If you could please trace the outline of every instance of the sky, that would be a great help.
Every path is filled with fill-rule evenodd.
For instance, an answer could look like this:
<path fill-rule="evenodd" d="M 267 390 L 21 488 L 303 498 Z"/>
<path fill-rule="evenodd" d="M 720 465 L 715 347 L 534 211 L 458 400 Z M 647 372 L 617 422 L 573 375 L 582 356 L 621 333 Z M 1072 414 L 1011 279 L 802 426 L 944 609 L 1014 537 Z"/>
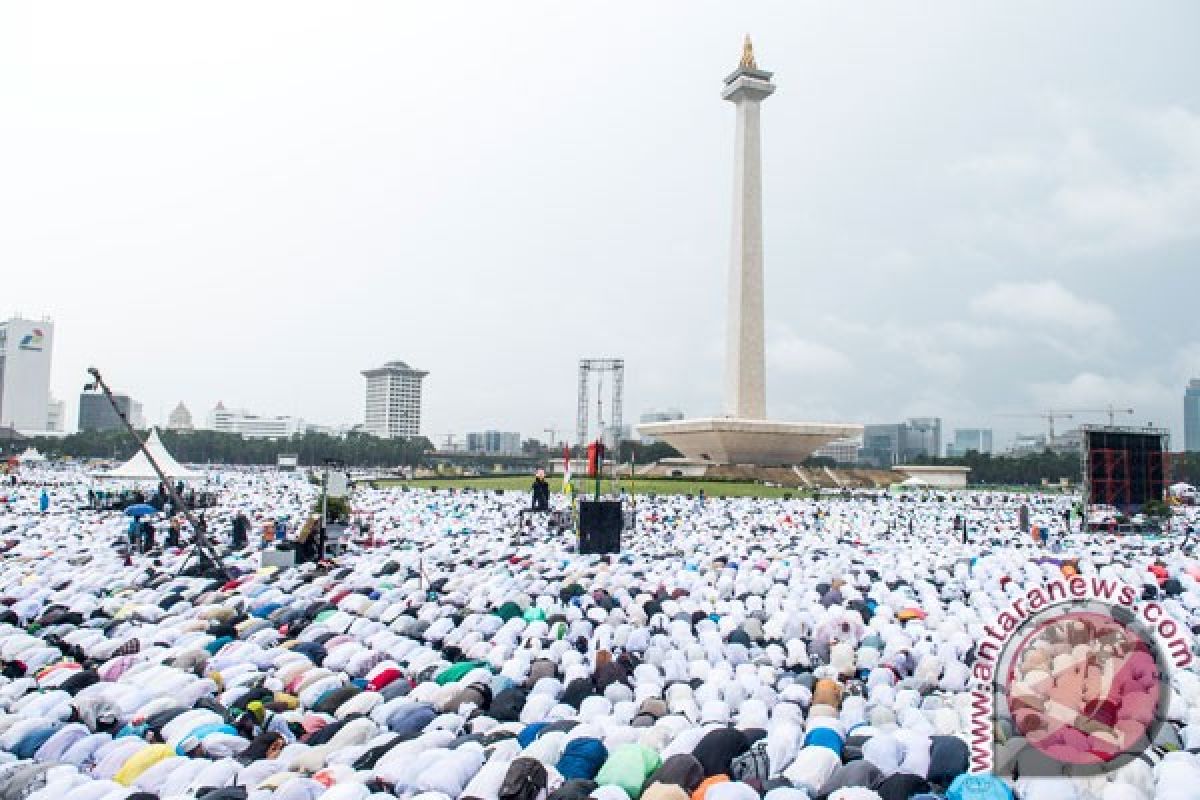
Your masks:
<path fill-rule="evenodd" d="M 200 421 L 216 402 L 328 424 L 362 422 L 365 369 L 396 358 L 426 370 L 423 432 L 439 443 L 446 433 L 495 428 L 541 437 L 573 428 L 578 358 L 624 357 L 626 422 L 655 407 L 707 416 L 722 411 L 724 295 L 729 258 L 734 109 L 719 96 L 747 32 L 779 89 L 763 104 L 764 220 L 769 414 L 776 419 L 873 423 L 940 415 L 945 428 L 992 426 L 1000 438 L 1044 429 L 1038 418 L 999 416 L 1055 408 L 1134 407 L 1132 422 L 1168 425 L 1182 442 L 1182 390 L 1200 371 L 1200 48 L 1200 6 L 1193 2 L 824 3 L 820 2 L 491 3 L 113 2 L 17 2 L 0 5 L 0 312 L 55 319 L 52 387 L 72 421 L 89 364 L 143 402 L 150 421 L 160 421 L 182 399 Z"/>

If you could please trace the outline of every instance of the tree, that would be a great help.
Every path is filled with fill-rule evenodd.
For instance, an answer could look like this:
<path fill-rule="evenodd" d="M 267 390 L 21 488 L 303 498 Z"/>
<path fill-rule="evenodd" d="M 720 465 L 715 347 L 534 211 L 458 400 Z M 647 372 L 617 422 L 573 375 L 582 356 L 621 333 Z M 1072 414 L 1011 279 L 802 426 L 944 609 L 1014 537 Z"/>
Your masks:
<path fill-rule="evenodd" d="M 1039 485 L 1044 481 L 1057 482 L 1063 478 L 1075 483 L 1081 479 L 1081 463 L 1078 455 L 1060 453 L 1047 450 L 1041 453 L 1034 453 L 1022 456 L 1000 456 L 969 451 L 963 456 L 944 458 L 925 457 L 917 460 L 917 464 L 967 466 L 972 469 L 968 479 L 972 484 L 999 485 Z"/>
<path fill-rule="evenodd" d="M 165 447 L 181 462 L 247 465 L 274 465 L 279 454 L 297 454 L 302 465 L 319 465 L 326 459 L 338 459 L 351 466 L 364 467 L 418 466 L 425 463 L 427 454 L 434 449 L 426 437 L 384 439 L 361 433 L 351 433 L 342 438 L 320 433 L 309 433 L 285 439 L 247 439 L 240 435 L 206 430 L 185 431 L 162 431 L 160 435 Z M 136 446 L 123 431 L 86 431 L 60 438 L 40 437 L 31 440 L 32 444 L 47 455 L 86 458 L 127 459 L 133 455 Z"/>
<path fill-rule="evenodd" d="M 1172 515 L 1172 509 L 1162 500 L 1151 499 L 1142 505 L 1141 513 L 1146 516 L 1160 519 L 1164 519 Z"/>
<path fill-rule="evenodd" d="M 647 444 L 637 440 L 624 440 L 621 445 L 622 460 L 626 463 L 631 460 L 639 464 L 653 463 L 666 458 L 678 458 L 681 454 L 667 443 L 659 441 L 651 444 Z"/>

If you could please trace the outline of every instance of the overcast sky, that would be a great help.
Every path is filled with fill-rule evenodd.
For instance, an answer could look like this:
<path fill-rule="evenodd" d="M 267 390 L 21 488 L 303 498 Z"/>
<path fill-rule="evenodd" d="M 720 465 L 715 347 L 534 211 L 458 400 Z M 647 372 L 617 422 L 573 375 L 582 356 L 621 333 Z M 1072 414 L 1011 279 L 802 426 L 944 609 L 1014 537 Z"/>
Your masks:
<path fill-rule="evenodd" d="M 354 2 L 6 3 L 0 11 L 0 311 L 55 318 L 54 389 L 73 417 L 89 363 L 136 396 L 156 422 L 181 398 L 199 419 L 217 402 L 324 423 L 361 422 L 364 381 L 358 371 L 397 357 L 427 370 L 424 434 L 497 427 L 532 434 L 574 427 L 576 362 L 581 356 L 626 358 L 626 419 L 668 405 L 699 416 L 721 411 L 725 271 L 728 264 L 734 109 L 718 96 L 747 30 L 779 89 L 762 110 L 769 413 L 783 419 L 871 422 L 938 414 L 948 428 L 991 424 L 1001 435 L 1043 424 L 996 413 L 1132 404 L 1138 421 L 1171 425 L 1180 445 L 1184 383 L 1200 373 L 1200 47 L 1200 5 L 1193 2 L 775 3 Z"/>

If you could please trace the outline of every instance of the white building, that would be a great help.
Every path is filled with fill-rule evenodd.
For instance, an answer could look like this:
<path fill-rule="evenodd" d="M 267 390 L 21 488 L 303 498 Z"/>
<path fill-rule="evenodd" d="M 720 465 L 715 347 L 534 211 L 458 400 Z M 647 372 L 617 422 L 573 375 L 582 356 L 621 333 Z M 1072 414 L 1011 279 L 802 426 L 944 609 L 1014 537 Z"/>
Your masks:
<path fill-rule="evenodd" d="M 1024 434 L 1018 433 L 1015 437 L 1014 441 L 1009 451 L 1010 455 L 1019 456 L 1043 453 L 1047 447 L 1047 438 L 1045 434 Z"/>
<path fill-rule="evenodd" d="M 144 430 L 148 428 L 145 421 L 144 411 L 144 407 L 142 403 L 135 400 L 131 400 L 131 405 L 129 415 L 130 422 L 136 430 Z"/>
<path fill-rule="evenodd" d="M 193 429 L 193 420 L 190 412 L 182 401 L 181 401 L 169 415 L 166 426 L 168 430 L 179 431 L 187 431 Z"/>
<path fill-rule="evenodd" d="M 53 323 L 48 318 L 33 320 L 15 317 L 0 323 L 0 427 L 10 427 L 19 431 L 40 432 L 49 430 L 51 360 L 53 340 Z"/>
<path fill-rule="evenodd" d="M 466 436 L 467 443 L 466 448 L 468 452 L 495 455 L 520 455 L 522 442 L 519 432 L 505 432 L 493 430 L 480 432 L 470 432 Z"/>
<path fill-rule="evenodd" d="M 254 414 L 244 409 L 228 409 L 220 401 L 208 416 L 208 428 L 219 432 L 239 434 L 246 438 L 289 438 L 294 435 L 303 434 L 306 429 L 305 422 L 300 418 L 284 416 L 267 416 Z"/>
<path fill-rule="evenodd" d="M 48 403 L 47 412 L 47 432 L 61 433 L 65 431 L 65 405 L 64 401 L 58 400 L 51 395 Z"/>
<path fill-rule="evenodd" d="M 430 373 L 415 369 L 402 361 L 391 361 L 378 368 L 362 371 L 366 381 L 364 430 L 369 434 L 383 438 L 411 437 L 420 435 L 422 398 L 422 379 Z"/>
<path fill-rule="evenodd" d="M 313 423 L 307 423 L 305 427 L 305 433 L 310 434 L 321 434 L 333 437 L 343 438 L 359 426 L 341 424 L 329 425 Z"/>
<path fill-rule="evenodd" d="M 838 465 L 849 465 L 858 463 L 859 451 L 863 444 L 862 440 L 857 438 L 848 438 L 830 442 L 814 451 L 813 456 L 833 459 Z"/>

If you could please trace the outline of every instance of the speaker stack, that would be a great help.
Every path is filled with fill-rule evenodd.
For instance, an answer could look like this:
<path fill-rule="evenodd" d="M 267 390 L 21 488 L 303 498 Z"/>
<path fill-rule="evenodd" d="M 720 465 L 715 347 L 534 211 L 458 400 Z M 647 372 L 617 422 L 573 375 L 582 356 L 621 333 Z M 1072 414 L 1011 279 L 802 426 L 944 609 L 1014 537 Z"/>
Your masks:
<path fill-rule="evenodd" d="M 620 501 L 581 501 L 579 505 L 579 553 L 584 554 L 619 554 L 621 550 L 621 534 L 624 522 Z"/>

